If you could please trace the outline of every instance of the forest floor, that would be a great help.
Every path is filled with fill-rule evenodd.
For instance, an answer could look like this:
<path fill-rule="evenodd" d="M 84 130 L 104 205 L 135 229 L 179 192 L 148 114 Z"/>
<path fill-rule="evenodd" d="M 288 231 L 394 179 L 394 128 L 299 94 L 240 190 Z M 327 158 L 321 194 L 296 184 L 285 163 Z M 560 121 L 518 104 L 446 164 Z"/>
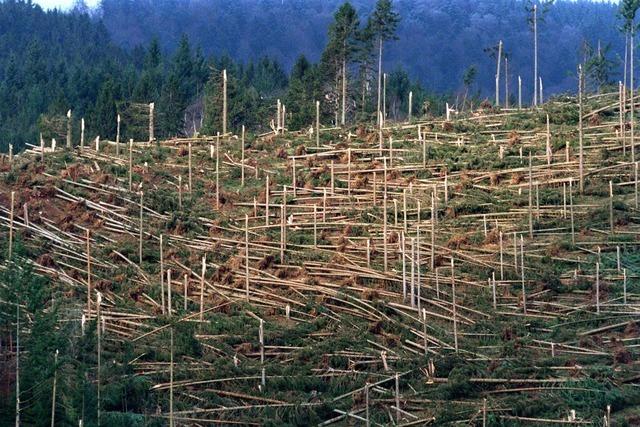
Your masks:
<path fill-rule="evenodd" d="M 580 191 L 578 108 L 574 98 L 557 98 L 537 110 L 483 110 L 446 121 L 441 119 L 388 125 L 381 134 L 369 128 L 322 129 L 319 147 L 313 136 L 291 132 L 246 138 L 243 151 L 241 137 L 204 137 L 132 144 L 130 177 L 129 145 L 103 141 L 98 152 L 94 143 L 71 151 L 41 152 L 35 149 L 1 162 L 0 219 L 4 253 L 11 223 L 18 252 L 63 298 L 60 322 L 75 324 L 78 336 L 100 324 L 104 366 L 91 372 L 92 387 L 102 389 L 104 418 L 119 410 L 129 397 L 124 378 L 142 381 L 143 419 L 166 422 L 171 416 L 178 425 L 240 424 L 245 425 L 545 425 L 570 424 L 619 426 L 640 424 L 640 268 L 637 164 L 633 163 L 628 131 L 620 134 L 618 93 L 588 97 L 584 124 L 584 185 Z M 11 192 L 15 192 L 13 223 L 11 219 Z"/>

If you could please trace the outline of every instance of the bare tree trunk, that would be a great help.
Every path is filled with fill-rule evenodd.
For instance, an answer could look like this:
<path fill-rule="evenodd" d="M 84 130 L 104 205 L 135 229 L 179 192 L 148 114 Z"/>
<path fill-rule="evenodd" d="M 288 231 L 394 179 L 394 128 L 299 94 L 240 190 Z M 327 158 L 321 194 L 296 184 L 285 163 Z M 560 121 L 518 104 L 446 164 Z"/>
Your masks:
<path fill-rule="evenodd" d="M 66 145 L 67 149 L 71 149 L 72 147 L 72 115 L 71 110 L 68 110 L 67 115 L 67 126 Z"/>
<path fill-rule="evenodd" d="M 386 121 L 387 116 L 386 99 L 387 74 L 385 72 L 383 75 L 383 83 L 382 104 L 382 115 L 381 120 L 382 126 L 384 126 Z"/>
<path fill-rule="evenodd" d="M 99 291 L 97 294 L 97 324 L 96 322 L 97 330 L 97 396 L 97 425 L 100 426 L 101 422 L 101 355 L 101 339 L 102 334 L 101 329 L 101 307 L 102 295 Z"/>
<path fill-rule="evenodd" d="M 85 122 L 83 117 L 81 120 L 81 133 L 80 146 L 81 150 L 84 149 L 85 133 Z"/>
<path fill-rule="evenodd" d="M 534 91 L 533 102 L 535 108 L 538 104 L 538 86 L 537 88 L 538 82 L 538 47 L 537 24 L 537 5 L 533 5 L 533 11 L 534 41 L 534 82 L 533 80 L 534 87 Z"/>
<path fill-rule="evenodd" d="M 631 103 L 630 112 L 631 116 L 630 121 L 630 134 L 631 156 L 631 161 L 635 163 L 635 142 L 634 144 L 635 137 L 634 133 L 635 123 L 635 103 L 634 94 L 635 90 L 634 85 L 634 55 L 635 47 L 634 49 L 635 36 L 633 28 L 630 34 L 631 45 L 630 46 L 630 77 Z"/>
<path fill-rule="evenodd" d="M 90 319 L 91 313 L 91 295 L 92 291 L 91 274 L 91 263 L 90 240 L 90 231 L 88 228 L 86 231 L 86 240 L 87 262 L 87 314 Z"/>
<path fill-rule="evenodd" d="M 223 70 L 223 114 L 222 131 L 223 135 L 226 135 L 227 131 L 227 111 L 228 107 L 227 100 L 227 69 Z"/>
<path fill-rule="evenodd" d="M 245 183 L 245 125 L 242 125 L 241 146 L 241 187 L 244 187 Z"/>
<path fill-rule="evenodd" d="M 13 235 L 14 221 L 15 199 L 15 192 L 13 191 L 11 192 L 10 201 L 10 215 L 9 238 L 9 245 L 8 254 L 9 259 L 13 258 L 12 257 L 13 251 Z"/>
<path fill-rule="evenodd" d="M 366 97 L 367 77 L 367 73 L 366 68 L 367 64 L 362 65 L 365 67 L 361 77 L 362 78 L 361 97 L 361 102 L 362 106 L 361 107 L 363 117 L 366 112 Z"/>
<path fill-rule="evenodd" d="M 173 381 L 174 361 L 174 336 L 173 325 L 170 329 L 170 388 L 169 386 L 170 394 L 170 403 L 169 426 L 174 427 L 173 401 L 174 401 Z"/>
<path fill-rule="evenodd" d="M 140 226 L 139 235 L 139 249 L 138 253 L 139 257 L 139 265 L 142 266 L 143 256 L 143 209 L 144 211 L 143 204 L 143 194 L 144 194 L 141 190 L 140 195 L 140 207 L 139 228 Z"/>
<path fill-rule="evenodd" d="M 20 306 L 19 301 L 16 305 L 16 388 L 15 386 L 16 394 L 16 407 L 15 426 L 20 427 L 20 413 L 21 409 L 20 404 L 20 367 L 19 363 L 20 351 Z"/>
<path fill-rule="evenodd" d="M 117 117 L 117 125 L 116 142 L 115 140 L 116 146 L 116 156 L 119 156 L 119 152 L 120 148 L 119 143 L 120 145 L 120 137 L 121 119 L 120 114 L 118 114 Z"/>
<path fill-rule="evenodd" d="M 129 191 L 132 191 L 132 164 L 133 160 L 132 159 L 132 155 L 133 139 L 130 139 L 129 144 Z"/>
<path fill-rule="evenodd" d="M 54 358 L 54 373 L 53 386 L 52 395 L 51 418 L 51 427 L 55 427 L 55 415 L 56 399 L 57 377 L 57 372 L 58 354 L 59 354 L 58 350 L 56 350 Z"/>
<path fill-rule="evenodd" d="M 149 143 L 153 142 L 155 138 L 154 133 L 154 112 L 155 104 L 150 102 L 149 107 Z"/>
<path fill-rule="evenodd" d="M 316 144 L 318 148 L 320 145 L 320 101 L 316 101 Z"/>
<path fill-rule="evenodd" d="M 583 194 L 584 184 L 584 169 L 583 146 L 583 93 L 584 87 L 583 69 L 581 64 L 578 71 L 579 83 L 579 92 L 578 96 L 579 100 L 579 185 L 580 193 Z"/>
<path fill-rule="evenodd" d="M 218 131 L 216 139 L 216 144 L 215 148 L 216 152 L 216 169 L 215 167 L 216 173 L 216 209 L 219 210 L 220 208 L 220 184 L 219 175 L 220 171 L 219 170 L 220 164 L 219 160 L 220 142 L 220 134 Z"/>
<path fill-rule="evenodd" d="M 250 299 L 249 288 L 250 285 L 249 280 L 249 228 L 248 223 L 249 225 L 248 215 L 245 215 L 245 277 L 245 287 L 246 299 L 248 303 Z M 315 210 L 315 204 L 314 207 Z"/>
<path fill-rule="evenodd" d="M 204 302 L 205 274 L 206 276 L 206 255 L 202 257 L 202 265 L 200 283 L 200 307 L 199 320 L 201 323 L 203 322 Z"/>
<path fill-rule="evenodd" d="M 502 57 L 502 53 L 503 43 L 501 39 L 499 42 L 498 48 L 497 65 L 497 69 L 495 79 L 495 104 L 497 108 L 500 104 L 500 77 Z"/>
<path fill-rule="evenodd" d="M 629 35 L 627 32 L 625 35 L 625 44 L 624 63 L 623 80 L 624 86 L 626 89 L 627 85 L 627 80 L 628 60 L 629 40 Z"/>
<path fill-rule="evenodd" d="M 508 59 L 505 55 L 505 109 L 509 109 L 509 73 L 508 68 L 509 64 Z"/>
<path fill-rule="evenodd" d="M 382 123 L 380 113 L 381 115 L 381 103 L 382 69 L 382 63 L 383 45 L 383 41 L 381 36 L 379 39 L 379 45 L 378 68 L 378 80 L 377 109 L 377 123 L 379 127 L 382 127 Z"/>
<path fill-rule="evenodd" d="M 518 109 L 521 110 L 522 108 L 522 81 L 521 76 L 518 76 Z"/>
<path fill-rule="evenodd" d="M 346 61 L 347 60 L 343 59 L 342 66 L 342 105 L 341 122 L 341 126 L 345 126 L 346 120 L 346 107 L 347 85 L 347 78 L 346 65 Z"/>

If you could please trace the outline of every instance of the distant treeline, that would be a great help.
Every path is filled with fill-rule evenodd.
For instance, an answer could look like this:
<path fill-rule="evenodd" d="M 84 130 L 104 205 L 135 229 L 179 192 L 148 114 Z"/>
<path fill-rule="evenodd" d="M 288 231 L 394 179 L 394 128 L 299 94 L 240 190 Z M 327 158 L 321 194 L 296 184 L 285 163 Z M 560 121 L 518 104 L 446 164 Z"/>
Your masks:
<path fill-rule="evenodd" d="M 162 46 L 168 50 L 177 47 L 182 34 L 186 33 L 195 44 L 203 46 L 205 53 L 218 55 L 228 53 L 235 59 L 245 61 L 266 55 L 279 61 L 286 69 L 290 69 L 301 53 L 314 62 L 319 60 L 328 41 L 327 30 L 343 0 L 104 0 L 98 12 L 117 44 L 131 48 L 139 44 L 147 45 L 153 37 L 158 37 Z M 524 92 L 528 101 L 533 90 L 533 36 L 526 9 L 528 0 L 394 0 L 393 5 L 402 18 L 397 30 L 398 40 L 388 46 L 385 69 L 390 72 L 400 66 L 431 91 L 444 92 L 463 91 L 463 75 L 474 64 L 478 71 L 473 90 L 480 90 L 487 97 L 493 89 L 495 63 L 484 50 L 503 40 L 510 60 L 510 75 L 515 88 L 518 74 L 522 76 Z M 583 54 L 585 40 L 595 49 L 599 40 L 603 48 L 610 46 L 608 57 L 619 64 L 624 54 L 624 37 L 618 29 L 622 24 L 618 16 L 619 4 L 602 2 L 557 0 L 539 23 L 540 51 L 540 75 L 544 78 L 545 94 L 576 90 L 575 69 Z M 374 8 L 376 0 L 350 0 L 361 17 L 367 17 Z"/>
<path fill-rule="evenodd" d="M 525 95 L 531 92 L 533 50 L 532 34 L 523 2 L 514 0 L 470 1 L 466 0 L 400 1 L 380 0 L 376 2 L 355 0 L 348 4 L 338 0 L 238 0 L 233 2 L 193 0 L 103 0 L 99 10 L 89 10 L 79 2 L 71 12 L 45 11 L 25 0 L 0 1 L 0 150 L 6 152 L 9 143 L 17 151 L 29 144 L 39 144 L 39 137 L 64 139 L 66 131 L 65 113 L 72 109 L 75 143 L 79 140 L 79 120 L 85 118 L 87 141 L 96 137 L 115 140 L 117 116 L 122 116 L 121 140 L 147 138 L 147 103 L 156 103 L 156 136 L 161 138 L 198 132 L 213 134 L 221 129 L 221 70 L 228 70 L 229 122 L 232 131 L 243 125 L 254 131 L 266 131 L 275 114 L 276 99 L 281 99 L 288 109 L 287 127 L 297 130 L 314 122 L 316 99 L 321 101 L 322 123 L 340 123 L 343 104 L 347 122 L 376 119 L 378 50 L 380 37 L 384 40 L 384 70 L 388 73 L 386 99 L 387 116 L 402 119 L 408 112 L 408 93 L 412 91 L 414 116 L 441 114 L 447 101 L 462 109 L 491 95 L 495 70 L 495 45 L 502 38 L 510 63 L 509 76 L 514 96 L 518 73 L 523 75 Z M 575 87 L 575 64 L 598 57 L 598 86 L 610 79 L 618 67 L 618 47 L 623 50 L 624 40 L 614 5 L 558 2 L 540 22 L 540 74 L 545 82 L 545 94 Z"/>

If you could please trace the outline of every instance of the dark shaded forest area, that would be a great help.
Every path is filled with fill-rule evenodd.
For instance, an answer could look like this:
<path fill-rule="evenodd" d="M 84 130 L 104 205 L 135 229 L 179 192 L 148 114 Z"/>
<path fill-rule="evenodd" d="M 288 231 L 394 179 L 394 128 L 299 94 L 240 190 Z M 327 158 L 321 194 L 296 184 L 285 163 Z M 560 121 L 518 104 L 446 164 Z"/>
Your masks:
<path fill-rule="evenodd" d="M 228 53 L 236 59 L 244 61 L 263 55 L 273 57 L 289 69 L 301 53 L 313 61 L 319 60 L 327 39 L 327 28 L 342 0 L 238 0 L 231 2 L 223 0 L 103 0 L 100 14 L 117 44 L 132 48 L 139 44 L 146 44 L 156 35 L 166 48 L 176 48 L 183 31 L 208 54 Z M 488 90 L 492 88 L 495 64 L 484 51 L 502 39 L 513 66 L 510 73 L 514 82 L 522 75 L 525 94 L 532 92 L 533 41 L 524 0 L 397 0 L 393 3 L 402 18 L 397 30 L 398 40 L 388 47 L 385 68 L 389 71 L 401 66 L 430 90 L 440 92 L 460 90 L 463 85 L 463 73 L 471 64 L 478 67 L 477 89 Z M 623 56 L 624 40 L 619 30 L 618 5 L 605 3 L 556 1 L 540 25 L 540 69 L 549 93 L 570 90 L 575 91 L 575 64 L 580 60 L 582 43 L 586 41 L 595 47 L 600 39 L 602 46 L 610 46 L 609 56 L 613 60 Z M 371 0 L 352 0 L 352 4 L 361 16 L 366 16 L 372 11 L 375 2 Z"/>
<path fill-rule="evenodd" d="M 29 2 L 11 0 L 0 3 L 0 150 L 6 151 L 10 143 L 17 151 L 29 144 L 39 144 L 39 138 L 64 138 L 66 126 L 62 117 L 71 109 L 76 128 L 85 117 L 88 138 L 115 139 L 117 114 L 122 115 L 122 138 L 141 138 L 146 130 L 141 112 L 147 103 L 156 102 L 158 137 L 189 134 L 197 131 L 215 133 L 221 69 L 227 69 L 230 76 L 230 124 L 234 130 L 243 124 L 256 131 L 267 130 L 278 98 L 282 98 L 290 115 L 289 126 L 296 129 L 312 123 L 315 100 L 322 100 L 323 122 L 337 122 L 339 109 L 336 58 L 343 54 L 331 48 L 331 26 L 335 21 L 339 0 L 192 1 L 176 0 L 103 0 L 97 11 L 86 8 L 80 0 L 71 12 L 45 11 Z M 393 3 L 401 19 L 393 36 L 386 44 L 383 69 L 389 74 L 387 89 L 387 113 L 392 119 L 406 115 L 409 91 L 413 91 L 413 110 L 419 115 L 443 113 L 445 101 L 464 109 L 466 100 L 478 102 L 492 94 L 496 55 L 492 48 L 503 39 L 513 103 L 518 76 L 523 78 L 523 94 L 528 103 L 532 89 L 533 38 L 524 1 L 511 0 L 487 1 L 402 0 Z M 616 7 L 610 4 L 560 1 L 539 22 L 540 75 L 544 80 L 546 95 L 575 89 L 575 64 L 599 53 L 603 61 L 600 80 L 615 78 L 625 50 Z M 375 119 L 377 49 L 375 41 L 358 39 L 347 56 L 348 92 L 348 118 Z M 358 28 L 364 35 L 373 5 L 371 1 L 354 0 Z"/>

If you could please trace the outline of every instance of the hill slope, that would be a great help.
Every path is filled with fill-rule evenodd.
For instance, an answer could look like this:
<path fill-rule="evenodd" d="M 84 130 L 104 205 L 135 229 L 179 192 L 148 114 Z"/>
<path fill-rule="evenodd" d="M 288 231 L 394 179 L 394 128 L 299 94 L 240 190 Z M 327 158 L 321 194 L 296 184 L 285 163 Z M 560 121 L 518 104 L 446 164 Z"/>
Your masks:
<path fill-rule="evenodd" d="M 328 25 L 342 0 L 171 0 L 103 0 L 101 13 L 105 24 L 117 43 L 131 48 L 139 44 L 146 45 L 156 35 L 167 49 L 174 49 L 184 32 L 207 52 L 217 54 L 227 53 L 236 59 L 245 60 L 268 56 L 276 58 L 289 68 L 301 53 L 317 61 L 325 45 Z M 462 87 L 462 77 L 466 68 L 475 63 L 480 70 L 477 88 L 486 93 L 491 92 L 495 70 L 495 62 L 484 53 L 484 49 L 496 45 L 501 38 L 511 59 L 512 88 L 517 84 L 517 75 L 523 76 L 525 94 L 532 92 L 533 36 L 529 28 L 523 0 L 402 0 L 393 2 L 402 18 L 398 33 L 399 40 L 389 44 L 386 68 L 389 72 L 400 65 L 430 88 L 437 91 L 453 91 Z M 600 40 L 603 46 L 611 45 L 610 59 L 624 56 L 624 39 L 618 31 L 617 4 L 558 1 L 540 25 L 540 68 L 548 94 L 575 89 L 575 81 L 568 73 L 575 74 L 576 65 L 581 59 L 581 45 L 585 40 L 595 47 Z M 374 0 L 352 0 L 364 23 L 373 6 Z"/>

